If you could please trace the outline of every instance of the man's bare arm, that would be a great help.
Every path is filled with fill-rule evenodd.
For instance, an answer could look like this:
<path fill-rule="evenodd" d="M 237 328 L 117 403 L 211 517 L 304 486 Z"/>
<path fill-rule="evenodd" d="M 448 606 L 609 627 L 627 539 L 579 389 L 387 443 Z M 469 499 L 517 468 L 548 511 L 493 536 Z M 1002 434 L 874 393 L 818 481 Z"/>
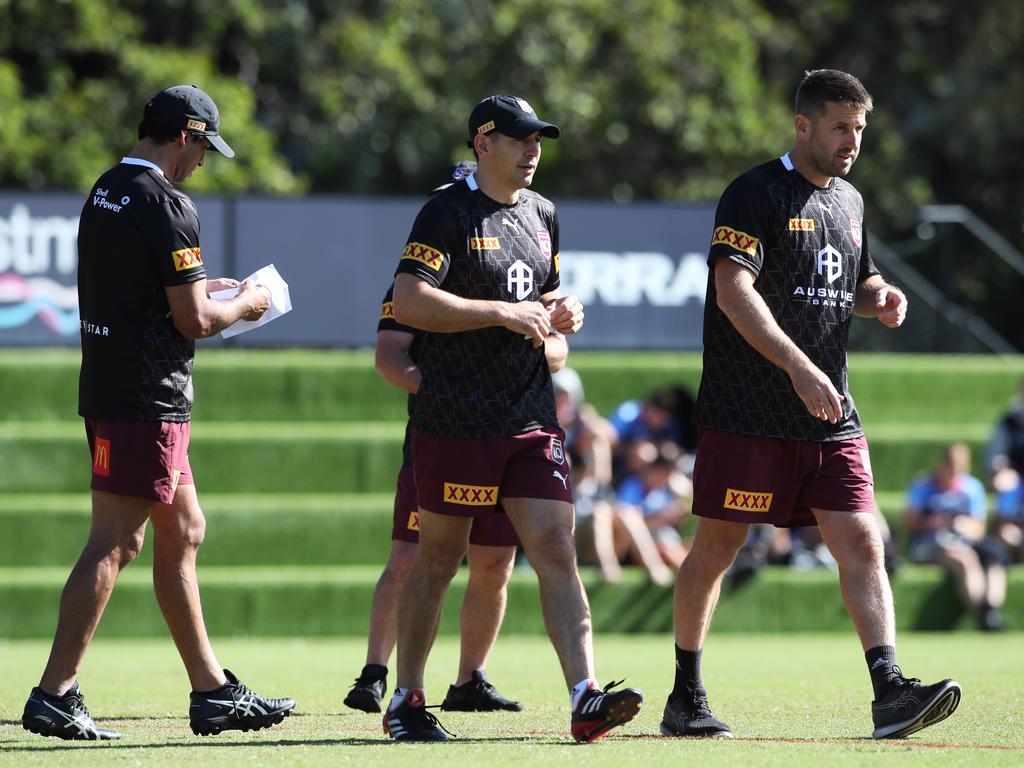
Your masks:
<path fill-rule="evenodd" d="M 903 322 L 906 316 L 908 303 L 904 294 L 897 288 L 889 284 L 879 275 L 873 275 L 860 283 L 857 287 L 855 296 L 854 309 L 855 314 L 862 317 L 875 317 L 889 328 L 899 327 Z"/>
<path fill-rule="evenodd" d="M 744 339 L 757 351 L 788 374 L 796 392 L 812 416 L 835 423 L 842 418 L 841 396 L 829 379 L 790 338 L 778 324 L 764 300 L 754 287 L 755 276 L 750 270 L 729 259 L 721 258 L 714 262 L 717 304 Z"/>
<path fill-rule="evenodd" d="M 239 294 L 229 300 L 221 301 L 209 298 L 207 288 L 207 280 L 203 279 L 185 285 L 164 287 L 175 328 L 185 337 L 193 340 L 213 336 L 240 319 L 257 320 L 270 307 L 270 295 L 267 289 L 250 281 L 241 282 Z"/>
<path fill-rule="evenodd" d="M 499 326 L 530 337 L 537 347 L 542 344 L 551 326 L 548 311 L 541 302 L 525 302 L 513 303 L 498 301 L 466 299 L 440 289 L 413 275 L 401 273 L 395 277 L 394 295 L 395 318 L 399 323 L 426 331 L 438 333 L 451 333 Z"/>
<path fill-rule="evenodd" d="M 409 355 L 409 350 L 415 335 L 406 331 L 388 330 L 381 330 L 377 332 L 375 351 L 375 368 L 389 383 L 401 390 L 414 394 L 418 391 L 422 377 L 419 368 Z"/>

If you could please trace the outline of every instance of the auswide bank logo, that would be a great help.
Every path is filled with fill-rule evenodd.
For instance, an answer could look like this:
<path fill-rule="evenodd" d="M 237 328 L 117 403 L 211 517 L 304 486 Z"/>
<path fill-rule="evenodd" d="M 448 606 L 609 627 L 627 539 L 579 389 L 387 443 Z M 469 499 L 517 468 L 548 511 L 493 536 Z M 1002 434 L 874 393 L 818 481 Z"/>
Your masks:
<path fill-rule="evenodd" d="M 51 216 L 33 217 L 26 206 L 20 203 L 13 206 L 8 217 L 0 216 L 0 332 L 25 326 L 37 319 L 58 336 L 72 336 L 79 332 L 77 288 L 74 283 L 77 266 L 77 243 L 78 217 Z M 63 283 L 61 279 L 70 280 L 70 285 Z"/>

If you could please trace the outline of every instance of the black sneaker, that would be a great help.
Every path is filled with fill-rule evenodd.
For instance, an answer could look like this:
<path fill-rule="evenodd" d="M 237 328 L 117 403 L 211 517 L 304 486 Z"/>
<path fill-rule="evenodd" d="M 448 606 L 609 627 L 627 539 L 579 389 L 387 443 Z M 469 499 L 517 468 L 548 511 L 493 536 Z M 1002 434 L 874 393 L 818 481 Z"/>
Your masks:
<path fill-rule="evenodd" d="M 1008 627 L 1005 619 L 999 610 L 993 607 L 985 607 L 979 611 L 978 622 L 980 630 L 990 632 L 1001 632 L 1006 631 Z"/>
<path fill-rule="evenodd" d="M 642 693 L 636 689 L 628 688 L 612 693 L 611 689 L 625 681 L 608 683 L 603 690 L 592 687 L 582 695 L 572 713 L 571 724 L 572 737 L 578 742 L 590 743 L 602 737 L 613 728 L 626 723 L 633 719 L 641 708 L 643 699 Z"/>
<path fill-rule="evenodd" d="M 214 735 L 226 730 L 256 731 L 280 723 L 295 708 L 295 702 L 289 698 L 263 698 L 250 690 L 232 673 L 225 668 L 226 684 L 220 688 L 208 693 L 191 692 L 190 697 L 190 725 L 195 735 Z"/>
<path fill-rule="evenodd" d="M 665 736 L 676 737 L 716 738 L 731 739 L 733 735 L 728 725 L 715 718 L 710 710 L 706 692 L 703 688 L 687 689 L 690 696 L 673 699 L 670 695 L 667 701 L 659 731 Z"/>
<path fill-rule="evenodd" d="M 381 701 L 387 689 L 386 677 L 387 668 L 381 665 L 366 665 L 343 701 L 344 705 L 357 710 L 370 713 L 381 713 Z"/>
<path fill-rule="evenodd" d="M 51 696 L 37 687 L 32 689 L 25 706 L 22 718 L 22 724 L 25 729 L 43 736 L 54 736 L 67 740 L 121 740 L 121 734 L 115 731 L 98 727 L 91 718 L 84 703 L 84 699 L 77 682 L 61 697 Z"/>
<path fill-rule="evenodd" d="M 880 700 L 872 702 L 873 735 L 874 739 L 893 738 L 902 738 L 945 719 L 956 710 L 962 695 L 960 684 L 951 679 L 946 679 L 931 685 L 921 685 L 918 678 L 904 678 L 898 667 L 893 667 L 896 676 L 887 694 Z"/>
<path fill-rule="evenodd" d="M 524 707 L 518 702 L 507 699 L 500 695 L 492 684 L 488 682 L 483 670 L 477 670 L 472 673 L 472 680 L 460 686 L 450 685 L 447 695 L 439 708 L 443 711 L 489 712 L 498 711 L 521 711 Z"/>
<path fill-rule="evenodd" d="M 421 692 L 416 690 L 410 690 L 400 705 L 393 709 L 389 706 L 383 717 L 383 732 L 397 741 L 430 742 L 448 740 L 448 735 L 454 735 L 442 726 L 435 715 L 428 711 Z"/>

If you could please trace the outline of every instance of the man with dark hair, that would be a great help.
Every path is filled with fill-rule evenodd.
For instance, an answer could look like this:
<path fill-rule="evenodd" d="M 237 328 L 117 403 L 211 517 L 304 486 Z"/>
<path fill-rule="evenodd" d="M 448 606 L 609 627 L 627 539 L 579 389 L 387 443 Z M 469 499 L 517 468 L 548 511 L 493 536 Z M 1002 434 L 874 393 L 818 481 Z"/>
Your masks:
<path fill-rule="evenodd" d="M 542 138 L 558 138 L 560 129 L 539 119 L 527 101 L 509 96 L 492 96 L 477 104 L 470 115 L 469 133 L 479 170 L 433 196 L 419 213 L 398 266 L 394 289 L 395 318 L 402 324 L 425 331 L 416 356 L 422 380 L 411 410 L 413 460 L 419 510 L 420 539 L 416 559 L 400 599 L 398 623 L 398 687 L 383 720 L 386 733 L 399 740 L 436 741 L 447 739 L 434 716 L 425 710 L 424 663 L 435 638 L 442 597 L 461 561 L 474 518 L 493 513 L 499 501 L 514 526 L 539 580 L 545 623 L 560 660 L 572 701 L 572 734 L 579 741 L 592 741 L 635 716 L 643 698 L 637 690 L 599 690 L 594 675 L 590 612 L 575 560 L 572 493 L 562 431 L 557 424 L 551 378 L 543 347 L 550 332 L 575 333 L 582 324 L 583 310 L 577 298 L 559 293 L 557 214 L 552 203 L 529 189 L 540 160 Z"/>
<path fill-rule="evenodd" d="M 875 317 L 890 329 L 902 325 L 908 305 L 904 294 L 881 278 L 870 256 L 860 193 L 844 180 L 858 155 L 872 98 L 854 76 L 831 69 L 808 72 L 798 91 L 794 147 L 782 157 L 749 170 L 730 184 L 719 201 L 709 256 L 710 269 L 705 307 L 703 371 L 696 408 L 700 431 L 694 471 L 694 513 L 700 517 L 691 551 L 678 572 L 675 594 L 676 675 L 661 726 L 662 734 L 673 736 L 731 737 L 731 729 L 712 715 L 700 673 L 701 651 L 725 574 L 745 541 L 750 523 L 772 523 L 778 526 L 816 525 L 838 563 L 842 595 L 862 643 L 874 693 L 874 738 L 900 738 L 948 717 L 960 703 L 961 686 L 949 679 L 928 686 L 903 676 L 896 662 L 894 610 L 874 508 L 873 484 L 867 443 L 848 386 L 846 348 L 851 316 Z"/>
<path fill-rule="evenodd" d="M 153 580 L 157 599 L 192 685 L 189 715 L 193 733 L 206 735 L 234 729 L 257 730 L 280 722 L 295 708 L 292 699 L 258 697 L 216 660 L 205 629 L 196 577 L 196 553 L 204 537 L 205 520 L 198 502 L 188 455 L 195 339 L 210 337 L 240 319 L 257 320 L 269 306 L 268 290 L 249 281 L 207 280 L 199 242 L 199 220 L 193 201 L 172 185 L 188 178 L 211 148 L 229 158 L 235 154 L 220 135 L 220 114 L 211 98 L 197 87 L 181 85 L 163 90 L 146 103 L 138 141 L 130 153 L 98 179 L 82 209 L 78 241 L 82 356 L 78 413 L 83 417 L 92 460 L 92 526 L 88 541 L 64 588 L 52 650 L 41 680 L 25 704 L 23 727 L 40 735 L 79 740 L 119 739 L 120 733 L 95 726 L 75 677 L 121 570 L 140 553 L 149 522 L 154 528 Z M 238 286 L 238 295 L 224 302 L 210 299 L 209 292 Z"/>

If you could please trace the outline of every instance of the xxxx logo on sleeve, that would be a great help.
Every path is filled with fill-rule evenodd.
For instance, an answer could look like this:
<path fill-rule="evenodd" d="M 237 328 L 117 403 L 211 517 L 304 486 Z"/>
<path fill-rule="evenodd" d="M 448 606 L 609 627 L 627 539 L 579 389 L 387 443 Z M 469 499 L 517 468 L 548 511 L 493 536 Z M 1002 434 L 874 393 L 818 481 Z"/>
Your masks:
<path fill-rule="evenodd" d="M 199 247 L 178 250 L 171 253 L 175 270 L 179 272 L 197 267 L 203 266 L 200 249 Z"/>
<path fill-rule="evenodd" d="M 380 319 L 394 319 L 394 305 L 393 301 L 387 301 L 382 304 L 381 308 Z"/>
<path fill-rule="evenodd" d="M 412 510 L 409 514 L 407 525 L 407 529 L 411 531 L 420 531 L 420 518 L 418 510 Z"/>
<path fill-rule="evenodd" d="M 748 254 L 752 256 L 756 256 L 759 243 L 759 239 L 749 234 L 731 228 L 726 226 L 719 226 L 714 231 L 712 242 L 712 246 L 719 244 L 723 244 L 731 246 L 737 250 Z"/>
<path fill-rule="evenodd" d="M 443 487 L 444 491 L 444 502 L 469 506 L 494 506 L 497 502 L 498 486 L 478 486 L 464 485 L 445 482 Z"/>
<path fill-rule="evenodd" d="M 746 512 L 768 512 L 772 503 L 773 493 L 744 491 L 727 488 L 723 504 L 723 508 Z"/>
<path fill-rule="evenodd" d="M 401 258 L 415 261 L 423 264 L 436 271 L 440 271 L 443 260 L 442 253 L 424 244 L 415 242 L 410 242 L 405 247 Z"/>

